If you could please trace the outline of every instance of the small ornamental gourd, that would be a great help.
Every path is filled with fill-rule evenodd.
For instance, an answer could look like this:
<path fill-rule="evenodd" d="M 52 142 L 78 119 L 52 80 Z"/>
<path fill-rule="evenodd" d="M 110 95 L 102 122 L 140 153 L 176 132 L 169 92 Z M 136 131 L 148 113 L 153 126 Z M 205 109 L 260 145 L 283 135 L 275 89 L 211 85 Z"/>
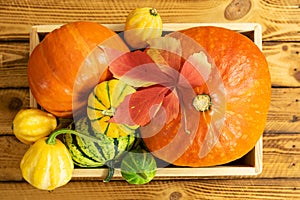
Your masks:
<path fill-rule="evenodd" d="M 124 37 L 126 42 L 132 47 L 137 49 L 138 48 L 142 48 L 146 47 L 147 43 L 147 40 L 154 38 L 159 37 L 162 35 L 162 30 L 163 24 L 161 18 L 159 14 L 155 8 L 151 8 L 145 7 L 143 8 L 136 8 L 135 10 L 131 11 L 127 17 L 125 24 L 125 28 Z"/>
<path fill-rule="evenodd" d="M 131 149 L 135 141 L 135 135 L 131 134 L 123 136 L 116 138 L 112 138 L 108 137 L 104 134 L 95 132 L 92 130 L 88 120 L 85 116 L 75 122 L 75 131 L 80 133 L 83 135 L 94 137 L 97 140 L 89 140 L 89 137 L 84 137 L 76 135 L 70 134 L 64 134 L 64 141 L 68 149 L 71 154 L 73 160 L 76 165 L 82 167 L 99 167 L 104 165 L 108 162 L 112 160 L 117 160 L 125 152 Z"/>
<path fill-rule="evenodd" d="M 27 109 L 22 109 L 18 112 L 13 121 L 12 126 L 13 132 L 18 139 L 22 142 L 26 144 L 31 144 L 38 140 L 39 139 L 49 135 L 57 126 L 57 121 L 55 117 L 51 114 L 36 108 L 31 108 Z"/>
<path fill-rule="evenodd" d="M 156 160 L 154 158 L 152 154 L 144 150 L 139 148 L 134 150 L 127 153 L 122 160 L 121 165 L 121 174 L 124 179 L 129 183 L 132 184 L 145 184 L 149 182 L 155 177 L 157 168 Z"/>
<path fill-rule="evenodd" d="M 60 140 L 56 139 L 57 133 L 59 134 L 61 132 L 54 132 L 48 137 L 41 138 L 34 143 L 28 150 L 23 157 L 20 164 L 20 168 L 22 173 L 23 178 L 33 186 L 39 189 L 44 190 L 53 190 L 58 187 L 62 186 L 69 182 L 71 179 L 74 167 L 72 159 L 68 150 L 65 146 Z"/>
<path fill-rule="evenodd" d="M 88 117 L 91 122 L 91 125 L 94 131 L 97 132 L 102 133 L 112 138 L 117 138 L 121 136 L 125 136 L 134 134 L 138 126 L 130 126 L 125 124 L 121 124 L 115 123 L 110 121 L 114 114 L 119 104 L 124 100 L 126 96 L 135 92 L 134 88 L 117 79 L 110 79 L 112 80 L 101 82 L 100 84 L 96 85 L 93 91 L 89 96 L 88 101 L 87 113 Z"/>

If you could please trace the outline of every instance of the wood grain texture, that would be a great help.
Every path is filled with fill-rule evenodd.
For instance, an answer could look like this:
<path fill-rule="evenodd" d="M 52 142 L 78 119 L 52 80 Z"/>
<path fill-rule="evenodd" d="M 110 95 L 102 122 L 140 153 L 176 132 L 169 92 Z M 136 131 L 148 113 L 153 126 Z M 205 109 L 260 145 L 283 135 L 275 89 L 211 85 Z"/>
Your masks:
<path fill-rule="evenodd" d="M 279 42 L 263 42 L 263 52 L 268 62 L 271 75 L 272 84 L 273 86 L 296 87 L 300 86 L 300 43 L 298 42 L 283 43 Z"/>
<path fill-rule="evenodd" d="M 22 180 L 22 177 L 21 172 L 19 166 L 20 166 L 20 162 L 23 156 L 29 147 L 29 145 L 26 145 L 20 142 L 16 137 L 12 136 L 0 136 L 0 147 L 1 145 L 0 151 L 1 155 L 0 160 L 0 171 L 1 171 L 0 175 L 0 179 L 1 181 L 10 180 Z"/>
<path fill-rule="evenodd" d="M 66 200 L 85 199 L 118 199 L 127 200 L 139 199 L 148 200 L 158 199 L 163 200 L 167 199 L 174 200 L 209 199 L 217 200 L 220 199 L 239 199 L 243 200 L 248 199 L 261 199 L 284 200 L 295 200 L 300 198 L 300 179 L 293 179 L 289 180 L 285 179 L 276 179 L 271 181 L 268 179 L 258 179 L 254 180 L 246 179 L 241 179 L 231 180 L 195 180 L 179 181 L 175 182 L 171 181 L 160 181 L 150 182 L 149 184 L 136 186 L 130 185 L 123 181 L 115 181 L 108 183 L 104 183 L 100 181 L 87 181 L 83 182 L 79 181 L 71 181 L 66 185 L 51 192 L 38 190 L 23 182 L 21 183 L 0 183 L 2 200 L 15 199 L 13 200 L 25 199 L 29 199 L 33 200 L 42 198 L 44 200 L 51 199 L 62 199 Z"/>
<path fill-rule="evenodd" d="M 219 23 L 224 22 L 256 22 L 262 24 L 263 28 L 263 37 L 264 41 L 300 41 L 300 34 L 299 30 L 300 16 L 299 2 L 296 0 L 275 0 L 271 1 L 265 0 L 253 0 L 249 11 L 244 15 L 234 20 L 226 19 L 225 12 L 227 7 L 231 4 L 231 0 L 217 1 L 203 0 L 192 0 L 180 1 L 176 0 L 150 1 L 126 0 L 104 1 L 85 1 L 81 0 L 61 1 L 41 1 L 27 0 L 29 1 L 15 0 L 10 1 L 0 0 L 0 40 L 28 40 L 29 35 L 28 32 L 31 25 L 48 24 L 58 24 L 81 20 L 94 21 L 102 23 L 124 23 L 127 15 L 134 8 L 147 6 L 154 7 L 158 10 L 162 18 L 163 22 L 215 22 Z"/>
<path fill-rule="evenodd" d="M 12 125 L 12 121 L 17 112 L 22 108 L 28 107 L 29 105 L 29 94 L 28 89 L 0 89 L 0 135 L 12 134 L 12 128 L 11 130 Z"/>
<path fill-rule="evenodd" d="M 267 122 L 265 132 L 270 133 L 299 133 L 300 129 L 300 88 L 272 88 L 271 102 L 269 110 Z"/>
<path fill-rule="evenodd" d="M 300 42 L 263 42 L 263 52 L 268 62 L 273 86 L 296 87 L 300 87 L 300 65 L 299 67 L 300 59 Z M 27 64 L 29 56 L 29 42 L 0 42 L 0 88 L 23 87 L 28 87 L 27 72 Z"/>
<path fill-rule="evenodd" d="M 272 85 L 276 87 L 278 86 L 291 87 L 300 87 L 300 65 L 299 67 L 300 59 L 300 42 L 263 42 L 263 52 L 268 62 L 271 75 Z M 29 56 L 29 43 L 17 42 L 0 42 L 0 88 L 23 87 L 28 87 L 27 74 L 27 64 Z"/>
<path fill-rule="evenodd" d="M 300 139 L 299 134 L 264 134 L 263 141 L 263 172 L 256 178 L 300 178 L 300 159 L 299 161 L 300 153 Z M 19 168 L 19 164 L 24 154 L 30 146 L 25 145 L 20 142 L 13 136 L 0 136 L 0 156 L 0 181 L 21 181 L 22 179 L 21 173 Z M 167 177 L 163 177 L 155 179 L 176 179 L 176 177 L 169 178 Z M 198 177 L 187 177 L 190 179 L 201 179 Z M 94 178 L 84 178 L 84 180 L 90 180 Z M 227 177 L 214 177 L 215 179 L 218 178 L 229 178 Z M 182 177 L 178 177 L 177 179 L 182 179 Z"/>
<path fill-rule="evenodd" d="M 27 74 L 27 64 L 29 56 L 29 45 L 28 43 L 18 42 L 5 42 L 1 43 L 0 41 L 0 88 L 23 87 L 28 87 Z"/>

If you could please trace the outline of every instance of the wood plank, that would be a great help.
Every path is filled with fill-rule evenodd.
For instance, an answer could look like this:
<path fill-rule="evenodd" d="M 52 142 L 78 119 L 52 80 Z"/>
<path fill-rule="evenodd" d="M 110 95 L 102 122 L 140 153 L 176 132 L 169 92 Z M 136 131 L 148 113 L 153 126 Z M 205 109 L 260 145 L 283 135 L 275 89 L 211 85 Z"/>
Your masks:
<path fill-rule="evenodd" d="M 300 43 L 298 42 L 283 43 L 279 42 L 263 42 L 263 52 L 268 62 L 271 75 L 272 83 L 273 86 L 300 87 L 300 65 L 299 67 L 300 59 Z"/>
<path fill-rule="evenodd" d="M 12 127 L 12 121 L 17 112 L 22 108 L 28 107 L 29 105 L 29 94 L 28 89 L 0 89 L 0 135 L 7 134 L 12 134 L 11 125 Z"/>
<path fill-rule="evenodd" d="M 299 65 L 300 61 L 300 42 L 264 42 L 262 50 L 268 62 L 273 86 L 296 87 L 300 87 L 300 69 Z M 28 87 L 27 74 L 27 64 L 29 56 L 29 42 L 0 42 L 0 88 L 13 87 Z"/>
<path fill-rule="evenodd" d="M 157 8 L 164 22 L 174 22 L 178 23 L 183 22 L 214 22 L 218 23 L 235 22 L 256 22 L 262 24 L 263 28 L 263 41 L 273 41 L 277 40 L 284 41 L 300 41 L 299 26 L 297 25 L 300 21 L 299 17 L 300 13 L 299 4 L 298 0 L 275 0 L 271 1 L 265 0 L 262 1 L 258 0 L 251 1 L 250 5 L 241 3 L 242 1 L 236 0 L 232 2 L 231 0 L 217 1 L 204 0 L 172 1 L 162 0 L 164 1 L 149 1 L 127 0 L 87 2 L 82 0 L 75 0 L 66 2 L 62 1 L 49 1 L 37 2 L 33 0 L 24 1 L 20 0 L 9 2 L 3 0 L 0 4 L 0 40 L 28 40 L 29 35 L 28 31 L 31 25 L 50 24 L 58 24 L 81 20 L 94 21 L 102 23 L 124 23 L 127 15 L 131 10 L 137 7 L 152 6 Z M 245 6 L 249 6 L 248 10 Z"/>
<path fill-rule="evenodd" d="M 79 181 L 73 181 L 62 187 L 58 188 L 51 192 L 36 189 L 24 182 L 19 183 L 9 182 L 0 182 L 1 196 L 3 200 L 10 199 L 18 200 L 21 199 L 39 199 L 43 196 L 43 200 L 51 199 L 99 199 L 99 197 L 102 199 L 141 199 L 145 200 L 150 199 L 170 199 L 174 200 L 185 199 L 242 199 L 266 199 L 279 200 L 300 199 L 300 179 L 238 179 L 236 180 L 190 180 L 173 182 L 175 181 L 153 181 L 145 185 L 130 185 L 123 181 L 115 181 L 107 183 L 104 183 L 100 181 L 87 181 L 83 182 Z"/>
<path fill-rule="evenodd" d="M 13 136 L 0 136 L 0 147 L 1 145 L 0 151 L 1 155 L 0 160 L 0 172 L 1 170 L 0 177 L 0 181 L 11 180 L 22 180 L 22 177 L 21 172 L 19 166 L 20 166 L 20 162 L 24 154 L 27 150 L 29 147 L 29 145 L 26 145 L 17 140 L 17 138 Z"/>
<path fill-rule="evenodd" d="M 300 128 L 300 88 L 272 88 L 271 104 L 269 110 L 267 122 L 265 132 L 270 133 L 287 133 L 298 132 L 299 134 Z"/>
<path fill-rule="evenodd" d="M 295 178 L 300 176 L 300 134 L 264 134 L 263 147 L 263 173 L 258 176 L 262 178 L 269 177 L 275 178 L 280 177 L 286 177 Z"/>
<path fill-rule="evenodd" d="M 0 43 L 0 88 L 15 87 L 28 87 L 27 74 L 27 64 L 29 56 L 29 45 L 28 43 L 18 42 L 2 42 L 4 43 Z"/>
<path fill-rule="evenodd" d="M 263 141 L 263 170 L 261 174 L 256 177 L 263 178 L 300 178 L 300 166 L 299 162 L 300 152 L 300 134 L 264 134 Z M 30 146 L 25 145 L 20 142 L 13 136 L 0 136 L 0 156 L 0 181 L 18 181 L 22 180 L 21 171 L 20 173 L 19 164 L 24 154 Z M 159 177 L 161 178 L 156 177 L 156 179 L 176 179 L 176 177 Z M 187 177 L 190 179 L 203 179 L 207 177 Z M 89 180 L 94 179 L 90 177 L 83 180 Z M 223 179 L 229 177 L 213 177 Z M 237 177 L 232 177 L 233 178 L 241 178 L 241 176 Z M 77 180 L 79 178 L 74 178 Z"/>
<path fill-rule="evenodd" d="M 298 63 L 300 63 L 300 42 L 263 42 L 263 52 L 268 62 L 271 75 L 272 81 L 273 86 L 296 87 L 300 87 L 300 68 Z M 27 64 L 29 56 L 29 42 L 0 42 L 0 88 L 13 87 L 28 87 L 27 72 Z"/>

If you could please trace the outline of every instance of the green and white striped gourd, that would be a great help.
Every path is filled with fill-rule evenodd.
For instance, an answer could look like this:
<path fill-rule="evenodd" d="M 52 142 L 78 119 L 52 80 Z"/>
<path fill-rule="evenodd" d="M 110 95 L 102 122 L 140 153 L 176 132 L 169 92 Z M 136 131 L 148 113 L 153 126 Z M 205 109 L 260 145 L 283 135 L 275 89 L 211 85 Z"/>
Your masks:
<path fill-rule="evenodd" d="M 87 137 L 80 137 L 76 135 L 72 134 L 64 134 L 64 141 L 71 155 L 74 162 L 77 166 L 84 167 L 100 167 L 104 165 L 113 160 L 117 161 L 123 153 L 131 149 L 135 142 L 135 135 L 131 134 L 123 136 L 116 138 L 112 138 L 108 137 L 104 134 L 92 131 L 88 118 L 86 117 L 80 119 L 75 122 L 76 131 L 93 137 L 98 139 L 98 141 L 92 140 Z"/>

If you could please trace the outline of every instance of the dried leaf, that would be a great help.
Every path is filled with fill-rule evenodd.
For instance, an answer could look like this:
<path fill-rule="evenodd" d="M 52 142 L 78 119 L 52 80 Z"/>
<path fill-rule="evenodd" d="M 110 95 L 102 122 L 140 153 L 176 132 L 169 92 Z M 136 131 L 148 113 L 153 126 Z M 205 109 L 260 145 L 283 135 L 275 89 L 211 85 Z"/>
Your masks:
<path fill-rule="evenodd" d="M 109 69 L 113 73 L 114 77 L 119 79 L 131 86 L 136 87 L 146 87 L 157 84 L 165 84 L 168 82 L 168 78 L 166 74 L 162 72 L 155 62 L 145 53 L 140 51 L 134 51 L 136 52 L 131 52 L 121 55 L 118 59 L 111 63 Z"/>
<path fill-rule="evenodd" d="M 145 89 L 140 90 L 130 95 L 126 96 L 125 100 L 118 106 L 114 116 L 112 120 L 117 123 L 121 123 L 131 125 L 138 125 L 143 126 L 150 122 L 150 121 L 155 115 L 161 106 L 166 94 L 169 90 L 168 88 L 156 85 Z"/>

